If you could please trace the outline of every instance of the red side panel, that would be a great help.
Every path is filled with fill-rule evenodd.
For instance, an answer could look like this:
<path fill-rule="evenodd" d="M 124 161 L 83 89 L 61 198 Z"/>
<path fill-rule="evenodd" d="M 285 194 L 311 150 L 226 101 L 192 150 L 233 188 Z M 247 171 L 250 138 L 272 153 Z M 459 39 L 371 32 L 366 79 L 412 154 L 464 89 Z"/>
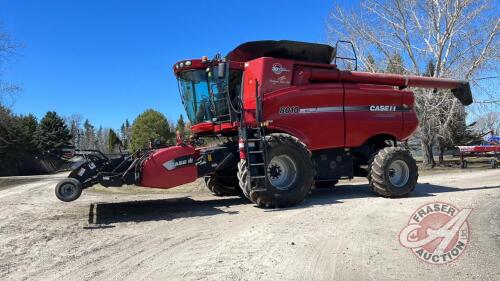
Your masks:
<path fill-rule="evenodd" d="M 170 188 L 195 181 L 198 177 L 195 160 L 198 155 L 198 151 L 191 146 L 174 146 L 158 150 L 145 161 L 142 171 L 141 185 L 146 187 L 163 188 Z"/>
<path fill-rule="evenodd" d="M 330 84 L 320 84 L 295 87 L 290 87 L 270 93 L 264 94 L 264 120 L 271 121 L 269 128 L 273 130 L 287 132 L 297 137 L 306 144 L 310 150 L 314 150 L 328 148 L 344 147 L 344 120 L 343 103 L 344 93 L 342 83 L 332 83 Z"/>
<path fill-rule="evenodd" d="M 351 84 L 345 83 L 345 101 L 344 106 L 346 122 L 346 147 L 356 147 L 360 146 L 371 137 L 380 134 L 388 134 L 393 136 L 400 141 L 402 134 L 403 124 L 402 91 L 391 88 L 393 87 L 358 84 Z"/>
<path fill-rule="evenodd" d="M 403 127 L 401 139 L 405 140 L 409 138 L 414 132 L 417 128 L 419 123 L 415 109 L 415 100 L 413 92 L 407 91 L 403 91 L 403 106 L 408 107 L 408 111 L 403 113 Z"/>
<path fill-rule="evenodd" d="M 290 60 L 263 57 L 245 63 L 245 69 L 243 79 L 243 90 L 244 94 L 242 99 L 245 111 L 244 112 L 244 121 L 251 124 L 255 122 L 255 113 L 256 103 L 255 99 L 256 91 L 256 79 L 258 82 L 258 91 L 261 96 L 274 91 L 291 86 L 293 73 L 294 61 Z"/>

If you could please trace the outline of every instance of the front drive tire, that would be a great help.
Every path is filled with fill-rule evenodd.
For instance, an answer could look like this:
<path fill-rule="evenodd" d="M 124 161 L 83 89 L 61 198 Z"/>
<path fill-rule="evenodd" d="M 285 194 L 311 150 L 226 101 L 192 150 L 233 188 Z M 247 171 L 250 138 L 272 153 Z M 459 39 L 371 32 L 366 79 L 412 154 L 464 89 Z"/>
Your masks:
<path fill-rule="evenodd" d="M 374 192 L 385 197 L 401 197 L 406 195 L 413 191 L 417 183 L 418 175 L 418 168 L 415 161 L 412 157 L 409 151 L 401 147 L 386 147 L 377 153 L 371 162 L 369 167 L 370 175 L 369 182 Z"/>
<path fill-rule="evenodd" d="M 266 177 L 263 181 L 265 186 L 255 188 L 265 191 L 252 190 L 249 175 L 249 169 L 246 160 L 242 160 L 238 165 L 238 172 L 239 184 L 245 196 L 260 207 L 272 208 L 277 207 L 286 207 L 295 205 L 303 201 L 308 194 L 312 191 L 314 182 L 313 166 L 310 154 L 305 145 L 296 138 L 286 134 L 272 134 L 266 137 L 267 145 L 266 155 L 267 161 L 266 166 Z"/>
<path fill-rule="evenodd" d="M 221 197 L 228 196 L 237 196 L 242 194 L 242 193 L 238 185 L 238 180 L 235 174 L 234 179 L 229 176 L 224 176 L 212 175 L 204 177 L 205 184 L 208 190 L 210 190 L 213 195 Z"/>

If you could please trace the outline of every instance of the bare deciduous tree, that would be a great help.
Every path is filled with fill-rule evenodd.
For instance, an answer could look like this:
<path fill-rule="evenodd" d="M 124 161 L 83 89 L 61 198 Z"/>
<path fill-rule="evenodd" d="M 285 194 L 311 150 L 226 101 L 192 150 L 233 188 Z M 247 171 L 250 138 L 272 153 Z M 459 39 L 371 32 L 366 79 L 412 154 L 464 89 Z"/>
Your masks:
<path fill-rule="evenodd" d="M 370 70 L 370 60 L 368 54 L 374 56 L 376 61 L 390 61 L 394 53 L 403 54 L 403 67 L 406 73 L 418 75 L 424 74 L 427 64 L 433 61 L 434 69 L 430 76 L 473 80 L 484 73 L 498 73 L 499 48 L 498 35 L 500 28 L 500 17 L 494 1 L 480 0 L 365 0 L 360 3 L 360 8 L 354 11 L 346 11 L 337 4 L 330 14 L 330 19 L 327 25 L 328 32 L 334 38 L 349 39 L 354 43 L 362 68 Z M 424 156 L 424 165 L 434 166 L 432 147 L 441 140 L 448 140 L 453 123 L 463 119 L 464 108 L 450 93 L 431 90 L 415 90 L 417 110 L 420 120 L 419 135 Z M 490 92 L 488 98 L 492 99 L 495 94 Z"/>
<path fill-rule="evenodd" d="M 81 126 L 82 126 L 82 122 L 83 118 L 80 114 L 72 114 L 72 115 L 64 117 L 65 122 L 69 129 L 72 137 L 71 140 L 71 144 L 77 149 L 81 149 L 82 142 L 82 138 L 84 134 L 84 132 Z"/>
<path fill-rule="evenodd" d="M 13 42 L 10 37 L 6 32 L 2 31 L 2 27 L 0 24 L 0 103 L 3 103 L 7 95 L 15 93 L 21 90 L 20 85 L 6 82 L 2 79 L 4 66 L 5 62 L 12 58 L 16 54 L 16 50 L 21 46 Z"/>
<path fill-rule="evenodd" d="M 490 112 L 486 114 L 479 117 L 476 122 L 474 127 L 479 133 L 484 134 L 491 132 L 496 135 L 500 135 L 500 112 Z"/>

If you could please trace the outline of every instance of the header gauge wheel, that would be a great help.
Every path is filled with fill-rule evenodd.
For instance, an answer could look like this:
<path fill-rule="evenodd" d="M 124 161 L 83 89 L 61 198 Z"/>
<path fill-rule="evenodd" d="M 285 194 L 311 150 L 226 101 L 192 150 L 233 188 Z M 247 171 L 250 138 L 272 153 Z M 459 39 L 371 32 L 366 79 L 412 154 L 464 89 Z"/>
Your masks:
<path fill-rule="evenodd" d="M 73 178 L 68 178 L 63 180 L 58 183 L 55 189 L 55 194 L 58 199 L 65 202 L 70 202 L 75 200 L 79 198 L 82 192 L 82 187 L 81 183 L 77 180 Z"/>

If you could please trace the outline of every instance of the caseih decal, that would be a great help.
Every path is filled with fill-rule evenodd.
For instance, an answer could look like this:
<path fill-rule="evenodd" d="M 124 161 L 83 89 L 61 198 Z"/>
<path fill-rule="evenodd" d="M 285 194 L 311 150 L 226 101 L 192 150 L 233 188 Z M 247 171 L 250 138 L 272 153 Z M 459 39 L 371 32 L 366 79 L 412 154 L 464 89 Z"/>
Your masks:
<path fill-rule="evenodd" d="M 162 164 L 168 171 L 184 166 L 189 165 L 194 163 L 194 161 L 193 157 L 187 156 L 183 156 L 185 157 L 181 157 L 171 160 L 168 161 Z"/>
<path fill-rule="evenodd" d="M 396 106 L 382 105 L 373 105 L 369 107 L 370 112 L 371 111 L 396 111 L 397 109 L 397 107 Z"/>
<path fill-rule="evenodd" d="M 290 70 L 284 67 L 279 63 L 275 63 L 272 65 L 272 69 L 273 73 L 274 73 L 278 75 L 284 72 L 289 72 Z"/>
<path fill-rule="evenodd" d="M 460 209 L 448 203 L 438 202 L 433 202 L 425 205 L 417 209 L 412 215 L 407 225 L 400 231 L 399 240 L 402 246 L 410 249 L 419 259 L 432 264 L 444 264 L 455 260 L 465 251 L 466 247 L 470 240 L 471 230 L 467 220 L 473 208 L 468 208 Z"/>

